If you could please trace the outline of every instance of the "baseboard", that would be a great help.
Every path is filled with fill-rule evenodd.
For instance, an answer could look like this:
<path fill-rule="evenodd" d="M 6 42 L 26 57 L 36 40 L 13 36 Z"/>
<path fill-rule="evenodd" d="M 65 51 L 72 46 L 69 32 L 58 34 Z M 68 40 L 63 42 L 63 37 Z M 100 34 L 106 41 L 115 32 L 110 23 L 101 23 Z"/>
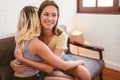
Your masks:
<path fill-rule="evenodd" d="M 110 68 L 115 70 L 120 71 L 120 64 L 115 64 L 108 61 L 105 61 L 105 67 Z"/>

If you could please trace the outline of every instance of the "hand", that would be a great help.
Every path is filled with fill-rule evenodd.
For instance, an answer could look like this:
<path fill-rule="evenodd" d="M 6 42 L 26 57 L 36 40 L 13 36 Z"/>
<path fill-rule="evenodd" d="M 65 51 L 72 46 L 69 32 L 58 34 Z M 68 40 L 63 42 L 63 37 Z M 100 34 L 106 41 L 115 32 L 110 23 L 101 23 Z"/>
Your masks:
<path fill-rule="evenodd" d="M 20 62 L 19 63 L 16 59 L 12 61 L 11 60 L 10 65 L 15 72 L 21 72 L 25 71 L 28 67 L 25 65 L 21 65 Z"/>
<path fill-rule="evenodd" d="M 81 65 L 81 61 L 77 61 L 69 60 L 70 61 L 66 61 L 66 62 L 69 67 L 66 69 L 65 70 L 71 69 L 76 67 L 80 65 Z"/>
<path fill-rule="evenodd" d="M 85 61 L 81 60 L 77 60 L 80 64 L 81 65 L 85 66 L 86 68 L 86 64 Z"/>
<path fill-rule="evenodd" d="M 71 63 L 77 64 L 81 65 L 86 66 L 86 62 L 82 60 L 75 60 L 77 61 L 70 60 Z"/>
<path fill-rule="evenodd" d="M 19 60 L 24 57 L 23 56 L 22 52 L 20 48 L 16 46 L 14 53 L 14 55 L 18 61 Z"/>

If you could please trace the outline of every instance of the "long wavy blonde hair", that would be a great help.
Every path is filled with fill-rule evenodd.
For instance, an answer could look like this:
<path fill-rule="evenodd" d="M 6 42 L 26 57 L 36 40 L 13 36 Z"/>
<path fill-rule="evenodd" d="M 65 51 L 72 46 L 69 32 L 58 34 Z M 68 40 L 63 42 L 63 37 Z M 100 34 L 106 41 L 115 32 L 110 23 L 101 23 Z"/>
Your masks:
<path fill-rule="evenodd" d="M 26 6 L 21 10 L 19 19 L 17 29 L 17 33 L 15 37 L 16 43 L 16 45 L 20 47 L 22 49 L 24 45 L 24 42 L 27 40 L 31 39 L 40 35 L 41 31 L 40 23 L 39 18 L 37 12 L 38 8 L 37 10 L 37 7 L 31 6 Z"/>

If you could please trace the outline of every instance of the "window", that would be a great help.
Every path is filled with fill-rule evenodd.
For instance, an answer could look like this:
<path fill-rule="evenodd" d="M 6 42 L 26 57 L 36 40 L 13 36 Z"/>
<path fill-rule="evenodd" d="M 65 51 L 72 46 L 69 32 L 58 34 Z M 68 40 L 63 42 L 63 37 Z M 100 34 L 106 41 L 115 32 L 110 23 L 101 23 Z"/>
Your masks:
<path fill-rule="evenodd" d="M 120 15 L 119 6 L 119 0 L 77 0 L 77 13 L 83 13 L 81 12 L 86 13 L 113 13 L 114 14 L 119 13 Z"/>

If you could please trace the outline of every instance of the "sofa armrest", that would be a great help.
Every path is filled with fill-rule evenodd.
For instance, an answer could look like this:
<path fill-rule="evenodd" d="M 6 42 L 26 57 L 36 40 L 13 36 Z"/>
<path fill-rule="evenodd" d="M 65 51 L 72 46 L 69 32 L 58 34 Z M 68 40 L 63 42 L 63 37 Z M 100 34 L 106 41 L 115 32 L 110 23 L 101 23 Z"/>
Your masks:
<path fill-rule="evenodd" d="M 105 49 L 99 46 L 87 44 L 83 44 L 75 42 L 70 42 L 72 41 L 68 40 L 68 43 L 79 47 L 85 48 L 90 50 L 97 51 L 99 54 L 99 59 L 103 59 L 103 53 L 102 53 L 104 50 Z M 68 46 L 69 46 L 69 45 L 68 44 Z M 69 50 L 70 52 L 70 49 Z"/>

